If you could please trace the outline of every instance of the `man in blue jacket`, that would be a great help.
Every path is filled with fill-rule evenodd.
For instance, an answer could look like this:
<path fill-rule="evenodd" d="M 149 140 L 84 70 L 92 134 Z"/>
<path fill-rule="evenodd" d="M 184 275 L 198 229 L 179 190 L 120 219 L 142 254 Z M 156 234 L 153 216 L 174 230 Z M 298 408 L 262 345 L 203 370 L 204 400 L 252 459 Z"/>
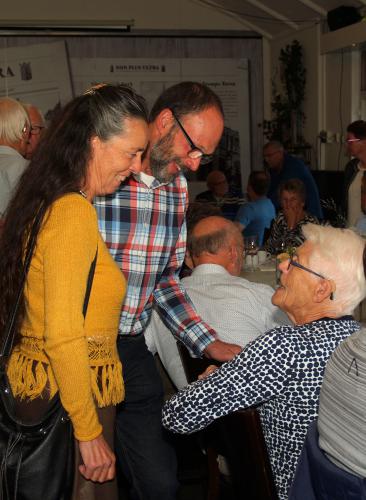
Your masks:
<path fill-rule="evenodd" d="M 276 209 L 279 210 L 279 203 L 278 190 L 280 185 L 283 181 L 295 178 L 300 179 L 305 185 L 307 194 L 305 207 L 307 211 L 319 219 L 323 219 L 323 214 L 321 206 L 318 188 L 312 175 L 310 170 L 301 159 L 293 156 L 285 152 L 283 145 L 279 142 L 275 141 L 270 141 L 264 147 L 264 159 L 269 168 L 271 180 L 268 196 L 272 201 Z"/>

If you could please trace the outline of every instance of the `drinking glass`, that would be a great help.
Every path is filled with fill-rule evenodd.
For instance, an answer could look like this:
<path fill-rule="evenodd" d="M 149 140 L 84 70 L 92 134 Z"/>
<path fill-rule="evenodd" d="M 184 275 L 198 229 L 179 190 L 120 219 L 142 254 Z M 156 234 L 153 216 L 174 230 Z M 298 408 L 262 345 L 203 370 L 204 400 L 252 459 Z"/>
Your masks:
<path fill-rule="evenodd" d="M 285 252 L 286 248 L 285 243 L 284 241 L 279 241 L 277 246 L 275 254 L 276 270 L 276 285 L 280 285 L 281 272 L 279 268 L 279 265 L 280 263 L 278 259 L 278 255 Z"/>
<path fill-rule="evenodd" d="M 256 266 L 254 264 L 254 260 L 258 261 L 258 259 L 253 259 L 257 255 L 259 247 L 258 242 L 258 238 L 257 234 L 252 236 L 248 236 L 244 237 L 244 242 L 245 254 L 251 256 L 251 270 L 254 271 Z"/>

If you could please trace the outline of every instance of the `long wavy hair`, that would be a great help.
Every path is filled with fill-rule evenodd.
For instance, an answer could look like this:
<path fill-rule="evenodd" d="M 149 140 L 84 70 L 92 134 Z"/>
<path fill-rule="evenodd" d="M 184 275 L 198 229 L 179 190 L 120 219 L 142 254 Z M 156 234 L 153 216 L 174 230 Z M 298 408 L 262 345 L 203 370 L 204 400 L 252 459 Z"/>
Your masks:
<path fill-rule="evenodd" d="M 148 121 L 148 116 L 145 100 L 128 87 L 121 85 L 98 85 L 67 104 L 55 118 L 43 137 L 38 149 L 20 179 L 15 192 L 7 208 L 3 228 L 0 235 L 0 331 L 1 339 L 16 298 L 24 271 L 23 262 L 25 250 L 30 230 L 38 213 L 43 218 L 53 202 L 66 193 L 79 191 L 86 179 L 88 165 L 91 158 L 91 138 L 96 136 L 105 141 L 124 132 L 124 119 L 135 118 Z M 22 295 L 16 325 L 17 331 L 24 317 L 25 307 L 24 295 Z M 42 230 L 41 225 L 37 232 Z"/>

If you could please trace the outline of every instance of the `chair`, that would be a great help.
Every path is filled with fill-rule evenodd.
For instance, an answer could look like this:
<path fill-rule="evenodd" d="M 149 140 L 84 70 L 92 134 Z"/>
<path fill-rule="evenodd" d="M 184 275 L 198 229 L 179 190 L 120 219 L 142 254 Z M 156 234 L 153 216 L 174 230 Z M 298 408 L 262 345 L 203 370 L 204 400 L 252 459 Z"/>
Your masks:
<path fill-rule="evenodd" d="M 331 461 L 319 446 L 319 438 L 316 420 L 310 424 L 302 451 L 297 466 L 293 482 L 289 494 L 289 500 L 301 500 L 305 498 L 308 500 L 340 500 L 349 499 L 366 500 L 366 479 L 355 475 L 339 467 Z"/>
<path fill-rule="evenodd" d="M 177 346 L 179 354 L 188 383 L 191 383 L 197 380 L 199 375 L 205 371 L 208 366 L 213 365 L 219 366 L 222 364 L 220 362 L 207 358 L 192 358 L 189 353 L 188 349 L 179 341 L 177 341 Z"/>
<path fill-rule="evenodd" d="M 219 446 L 219 451 L 226 459 L 231 475 L 233 489 L 235 498 L 242 500 L 277 500 L 277 495 L 262 429 L 258 411 L 254 408 L 250 408 L 237 411 L 222 418 L 217 421 L 217 430 Z"/>
<path fill-rule="evenodd" d="M 233 492 L 237 500 L 277 500 L 277 495 L 263 434 L 258 411 L 254 408 L 240 410 L 219 419 L 209 426 L 203 435 L 208 456 L 209 476 L 209 500 L 218 499 L 219 489 L 219 474 L 216 457 L 219 453 L 225 457 L 230 471 Z M 211 364 L 221 364 L 213 360 L 194 358 L 190 356 L 188 351 L 182 343 L 178 341 L 178 348 L 188 382 L 192 382 Z"/>

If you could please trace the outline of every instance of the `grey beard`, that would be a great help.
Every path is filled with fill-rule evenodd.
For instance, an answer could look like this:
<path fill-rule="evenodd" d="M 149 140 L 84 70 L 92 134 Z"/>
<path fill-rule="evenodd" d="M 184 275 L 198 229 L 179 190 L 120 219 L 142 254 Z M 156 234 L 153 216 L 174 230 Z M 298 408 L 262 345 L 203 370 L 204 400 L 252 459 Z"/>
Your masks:
<path fill-rule="evenodd" d="M 167 160 L 163 159 L 153 158 L 153 155 L 151 153 L 150 160 L 150 166 L 152 174 L 159 182 L 164 183 L 169 183 L 173 181 L 180 173 L 184 173 L 189 169 L 182 164 L 181 159 L 177 157 Z M 180 172 L 174 173 L 168 173 L 168 167 L 172 162 L 176 163 L 180 169 Z"/>
<path fill-rule="evenodd" d="M 169 164 L 176 163 L 183 173 L 188 170 L 179 157 L 173 155 L 171 146 L 172 140 L 172 135 L 171 133 L 162 139 L 153 146 L 150 153 L 150 168 L 153 175 L 159 182 L 165 183 L 169 183 L 173 181 L 175 177 L 180 174 L 176 173 L 172 174 L 167 171 Z"/>

